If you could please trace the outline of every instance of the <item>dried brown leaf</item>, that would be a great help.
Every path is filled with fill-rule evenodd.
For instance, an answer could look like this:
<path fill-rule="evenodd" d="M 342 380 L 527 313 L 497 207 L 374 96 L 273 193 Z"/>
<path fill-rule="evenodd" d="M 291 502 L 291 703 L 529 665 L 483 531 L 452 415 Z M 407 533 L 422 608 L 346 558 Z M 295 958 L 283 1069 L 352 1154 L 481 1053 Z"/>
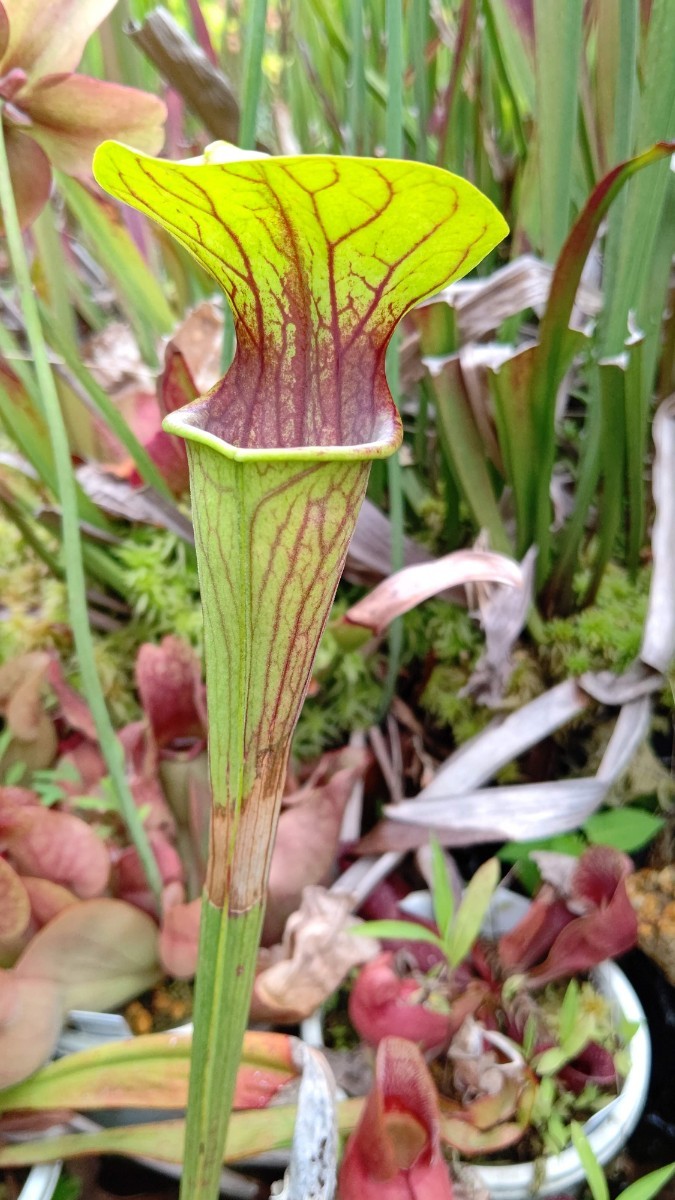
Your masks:
<path fill-rule="evenodd" d="M 396 618 L 423 601 L 448 589 L 472 583 L 500 583 L 519 588 L 522 581 L 520 569 L 514 561 L 502 555 L 474 550 L 458 551 L 428 563 L 405 568 L 386 579 L 368 595 L 351 607 L 343 619 L 346 624 L 362 626 L 379 635 Z"/>
<path fill-rule="evenodd" d="M 342 982 L 352 968 L 364 963 L 378 953 L 378 944 L 370 939 L 356 936 L 348 931 L 355 923 L 350 896 L 332 894 L 319 887 L 309 887 L 304 890 L 301 906 L 287 921 L 281 945 L 268 952 L 266 958 L 267 963 L 256 977 L 251 1013 L 252 1020 L 267 1020 L 291 1024 L 310 1016 Z"/>

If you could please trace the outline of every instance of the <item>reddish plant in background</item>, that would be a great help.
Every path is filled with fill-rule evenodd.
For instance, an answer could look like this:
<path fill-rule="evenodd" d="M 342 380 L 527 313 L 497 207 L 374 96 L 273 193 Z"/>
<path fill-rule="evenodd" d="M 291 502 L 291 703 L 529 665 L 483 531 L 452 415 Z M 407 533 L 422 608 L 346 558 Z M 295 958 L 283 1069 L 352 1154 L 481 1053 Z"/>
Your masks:
<path fill-rule="evenodd" d="M 57 0 L 51 4 L 40 0 L 4 0 L 0 5 L 0 99 L 13 189 L 22 226 L 30 225 L 49 200 L 52 166 L 78 178 L 90 179 L 93 152 L 103 136 L 117 137 L 151 153 L 162 147 L 166 107 L 159 98 L 129 87 L 103 81 L 74 73 L 90 36 L 113 8 L 116 0 L 96 0 L 85 5 L 78 0 Z"/>
<path fill-rule="evenodd" d="M 356 1128 L 347 1143 L 338 1181 L 339 1200 L 452 1200 L 453 1192 L 446 1163 L 441 1152 L 440 1130 L 441 1126 L 436 1089 L 419 1049 L 410 1042 L 399 1037 L 388 1037 L 381 1042 L 377 1053 L 374 1083 Z"/>

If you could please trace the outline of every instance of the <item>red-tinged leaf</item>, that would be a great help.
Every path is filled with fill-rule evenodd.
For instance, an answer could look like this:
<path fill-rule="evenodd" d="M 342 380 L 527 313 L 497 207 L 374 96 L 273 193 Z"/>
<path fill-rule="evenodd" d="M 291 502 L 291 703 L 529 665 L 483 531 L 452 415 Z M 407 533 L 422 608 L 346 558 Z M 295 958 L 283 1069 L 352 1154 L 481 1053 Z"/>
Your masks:
<path fill-rule="evenodd" d="M 188 903 L 178 903 L 165 910 L 159 937 L 159 954 L 162 965 L 169 975 L 179 979 L 190 979 L 194 977 L 197 964 L 200 919 L 201 913 L 201 899 L 196 899 Z"/>
<path fill-rule="evenodd" d="M 75 797 L 91 794 L 106 774 L 106 767 L 98 745 L 81 739 L 76 736 L 62 743 L 62 753 L 58 761 L 58 766 L 66 765 L 70 774 L 70 767 L 77 778 L 64 778 L 62 785 L 65 795 Z"/>
<path fill-rule="evenodd" d="M 150 153 L 158 152 L 163 144 L 166 107 L 160 98 L 136 89 L 75 74 L 67 76 L 47 76 L 31 88 L 29 97 L 22 103 L 32 122 L 31 133 L 58 169 L 86 180 L 90 177 L 93 154 L 103 137 L 115 137 Z"/>
<path fill-rule="evenodd" d="M 157 745 L 161 747 L 169 745 L 175 738 L 204 738 L 206 727 L 205 693 L 199 660 L 190 646 L 177 637 L 169 634 L 157 645 L 146 643 L 141 646 L 136 661 L 136 682 L 144 712 L 148 719 Z"/>
<path fill-rule="evenodd" d="M 380 1044 L 376 1058 L 375 1081 L 357 1125 L 346 1146 L 338 1183 L 340 1200 L 453 1200 L 448 1167 L 442 1155 L 440 1143 L 440 1122 L 437 1094 L 426 1064 L 419 1050 L 409 1042 L 397 1037 L 389 1037 Z"/>
<path fill-rule="evenodd" d="M 21 873 L 37 876 L 61 884 L 75 892 L 77 896 L 87 899 L 101 894 L 107 885 L 109 874 L 109 858 L 106 846 L 91 827 L 74 815 L 37 806 L 19 808 L 0 814 L 0 832 L 11 860 Z"/>
<path fill-rule="evenodd" d="M 8 1136 L 34 1134 L 46 1133 L 55 1126 L 67 1126 L 74 1116 L 73 1110 L 62 1108 L 54 1110 L 33 1113 L 25 1112 L 5 1114 L 0 1114 L 0 1140 Z"/>
<path fill-rule="evenodd" d="M 159 381 L 158 390 L 158 398 L 160 413 L 164 416 L 190 403 L 196 399 L 199 393 L 194 379 L 185 356 L 173 339 L 166 347 L 164 369 Z M 184 445 L 181 442 L 181 446 L 187 462 L 187 457 Z"/>
<path fill-rule="evenodd" d="M 122 901 L 101 898 L 81 902 L 63 910 L 31 940 L 13 969 L 16 975 L 30 982 L 38 991 L 44 981 L 57 985 L 63 997 L 63 1007 L 107 1010 L 123 1004 L 157 982 L 161 975 L 157 958 L 157 927 L 148 915 Z"/>
<path fill-rule="evenodd" d="M 456 552 L 429 563 L 405 568 L 386 579 L 369 594 L 350 608 L 342 620 L 347 624 L 362 626 L 377 634 L 381 633 L 394 619 L 434 595 L 449 588 L 471 583 L 486 582 L 520 586 L 522 582 L 521 570 L 514 561 L 501 555 L 477 551 L 466 550 Z"/>
<path fill-rule="evenodd" d="M 144 444 L 144 448 L 166 482 L 174 496 L 179 497 L 186 493 L 189 483 L 187 459 L 183 445 L 170 435 L 158 430 Z M 136 488 L 143 485 L 143 479 L 130 459 L 115 469 L 115 474 L 125 479 Z"/>
<path fill-rule="evenodd" d="M 633 870 L 632 860 L 625 854 L 609 846 L 595 845 L 588 848 L 579 860 L 573 875 L 571 885 L 573 898 L 599 908 L 611 901 L 622 882 Z"/>
<path fill-rule="evenodd" d="M 342 817 L 355 784 L 363 775 L 369 760 L 367 752 L 347 751 L 331 758 L 329 768 L 334 771 L 324 782 L 298 792 L 296 797 L 287 798 L 287 806 L 280 816 L 274 847 L 268 886 L 268 899 L 262 938 L 263 944 L 270 945 L 280 941 L 288 917 L 298 909 L 305 887 L 324 883 L 333 869 L 338 847 Z"/>
<path fill-rule="evenodd" d="M 147 879 L 135 847 L 129 845 L 114 859 L 113 880 L 113 889 L 115 896 L 136 906 L 153 915 L 158 911 L 156 901 L 148 887 Z M 162 882 L 165 887 L 174 883 L 183 883 L 184 871 L 182 860 L 175 846 L 160 832 L 155 831 L 150 834 L 150 840 L 152 851 L 160 871 Z"/>
<path fill-rule="evenodd" d="M 581 856 L 571 878 L 571 896 L 558 899 L 552 884 L 545 884 L 521 921 L 499 940 L 498 951 L 502 965 L 509 971 L 527 971 L 531 982 L 539 986 L 552 980 L 572 975 L 626 952 L 634 946 L 637 938 L 637 921 L 626 891 L 625 881 L 632 868 L 631 860 L 619 851 L 606 846 L 591 846 Z"/>
<path fill-rule="evenodd" d="M 455 1150 L 465 1157 L 472 1158 L 499 1152 L 517 1144 L 523 1137 L 526 1128 L 522 1125 L 512 1122 L 506 1122 L 491 1129 L 483 1131 L 476 1128 L 467 1122 L 454 1118 L 444 1118 L 441 1124 L 441 1135 L 443 1143 Z"/>
<path fill-rule="evenodd" d="M 534 5 L 533 0 L 504 0 L 513 21 L 523 38 L 529 44 L 529 48 L 533 53 L 535 36 L 534 11 Z"/>
<path fill-rule="evenodd" d="M 530 985 L 538 987 L 557 979 L 569 977 L 589 969 L 608 959 L 616 958 L 634 948 L 637 942 L 637 918 L 628 896 L 623 878 L 610 901 L 584 916 L 575 918 L 558 934 L 544 962 L 527 973 Z"/>
<path fill-rule="evenodd" d="M 198 394 L 197 389 L 184 356 L 174 343 L 170 342 L 166 349 L 164 370 L 158 384 L 157 415 L 153 428 L 143 437 L 136 431 L 146 450 L 159 469 L 174 494 L 180 496 L 188 490 L 189 478 L 187 455 L 184 443 L 160 429 L 161 418 L 194 400 Z M 126 478 L 137 487 L 142 483 L 141 476 L 129 459 L 124 468 Z"/>
<path fill-rule="evenodd" d="M 52 177 L 50 163 L 43 149 L 29 136 L 10 126 L 6 133 L 6 148 L 12 185 L 21 227 L 25 229 L 37 218 L 49 199 Z M 0 233 L 3 225 L 0 221 Z"/>
<path fill-rule="evenodd" d="M 187 1105 L 191 1034 L 178 1032 L 143 1036 L 104 1045 L 60 1059 L 47 1065 L 36 1075 L 0 1095 L 0 1108 L 3 1112 L 67 1107 L 81 1111 L 93 1109 L 148 1108 L 181 1109 Z M 299 1075 L 294 1060 L 292 1040 L 284 1034 L 249 1032 L 245 1037 L 237 1080 L 235 1107 L 239 1109 L 265 1108 L 283 1086 Z"/>
<path fill-rule="evenodd" d="M 31 807 L 39 803 L 39 797 L 35 792 L 28 788 L 13 786 L 7 786 L 5 787 L 0 787 L 0 812 L 6 810 L 10 807 Z"/>
<path fill-rule="evenodd" d="M 55 981 L 42 978 L 38 985 L 35 979 L 22 979 L 15 970 L 0 972 L 0 1088 L 8 1087 L 33 1073 L 49 1058 L 57 1042 L 64 1012 L 62 991 Z"/>
<path fill-rule="evenodd" d="M 22 881 L 13 869 L 4 859 L 0 856 L 0 943 L 16 942 L 27 929 L 30 920 L 31 912 L 31 907 L 28 893 Z"/>
<path fill-rule="evenodd" d="M 586 1086 L 593 1085 L 605 1091 L 618 1090 L 619 1080 L 613 1056 L 607 1049 L 595 1042 L 591 1042 L 584 1049 L 580 1055 L 559 1072 L 557 1078 L 568 1090 L 578 1095 L 582 1093 Z"/>
<path fill-rule="evenodd" d="M 208 59 L 214 67 L 218 68 L 219 64 L 218 56 L 212 42 L 206 22 L 200 5 L 199 0 L 188 0 L 188 4 L 195 37 L 197 43 L 204 52 Z"/>
<path fill-rule="evenodd" d="M 54 693 L 59 705 L 59 713 L 65 720 L 70 728 L 81 733 L 92 742 L 97 742 L 98 736 L 94 720 L 90 710 L 83 696 L 68 684 L 64 677 L 63 672 L 59 659 L 55 655 L 50 658 L 46 671 L 46 680 Z"/>
<path fill-rule="evenodd" d="M 420 985 L 412 979 L 401 979 L 393 969 L 394 955 L 387 950 L 361 969 L 349 997 L 349 1018 L 360 1037 L 370 1045 L 377 1046 L 386 1036 L 399 1035 L 421 1046 L 425 1051 L 437 1050 L 450 1040 L 452 1025 L 450 1014 L 437 1012 L 420 1001 Z"/>
<path fill-rule="evenodd" d="M 3 0 L 3 7 L 9 23 L 9 39 L 2 66 L 4 71 L 14 67 L 21 67 L 35 77 L 41 74 L 72 71 L 77 67 L 88 39 L 113 8 L 116 0 L 52 0 L 47 4 L 34 0 Z"/>
<path fill-rule="evenodd" d="M 28 895 L 30 902 L 32 920 L 39 930 L 67 907 L 77 903 L 79 898 L 75 893 L 63 886 L 50 880 L 29 876 L 23 876 L 22 881 Z"/>
<path fill-rule="evenodd" d="M 549 951 L 557 936 L 574 918 L 564 901 L 557 899 L 551 888 L 545 884 L 523 917 L 514 928 L 500 938 L 498 945 L 498 953 L 500 961 L 505 970 L 512 972 L 522 972 L 539 962 Z"/>

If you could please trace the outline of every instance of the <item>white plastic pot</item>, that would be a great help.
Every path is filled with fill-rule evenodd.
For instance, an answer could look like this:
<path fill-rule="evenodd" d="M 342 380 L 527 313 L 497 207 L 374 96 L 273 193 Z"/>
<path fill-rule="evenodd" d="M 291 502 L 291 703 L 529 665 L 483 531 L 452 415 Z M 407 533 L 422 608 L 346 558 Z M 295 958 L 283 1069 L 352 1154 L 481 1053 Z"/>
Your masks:
<path fill-rule="evenodd" d="M 620 1094 L 600 1111 L 592 1116 L 583 1128 L 598 1161 L 604 1166 L 618 1155 L 637 1125 L 646 1100 L 650 1077 L 651 1045 L 645 1013 L 634 989 L 622 971 L 611 961 L 596 968 L 592 974 L 594 984 L 609 1001 L 619 1022 L 621 1015 L 639 1026 L 628 1047 L 630 1065 Z M 466 1174 L 473 1174 L 487 1189 L 492 1200 L 537 1200 L 563 1193 L 575 1193 L 586 1178 L 577 1151 L 571 1146 L 558 1155 L 548 1156 L 535 1163 L 466 1167 Z M 527 899 L 500 886 L 495 894 L 483 931 L 487 936 L 497 938 L 514 927 L 530 905 Z M 414 893 L 403 902 L 402 908 L 421 916 L 431 916 L 431 901 L 429 893 Z"/>
<path fill-rule="evenodd" d="M 651 1048 L 645 1015 L 637 995 L 622 971 L 613 962 L 598 967 L 593 976 L 595 985 L 627 1020 L 640 1024 L 629 1045 L 630 1067 L 619 1095 L 585 1124 L 584 1131 L 598 1161 L 604 1166 L 619 1153 L 636 1127 L 645 1103 L 650 1078 Z M 585 1175 L 576 1150 L 571 1145 L 560 1154 L 544 1158 L 538 1163 L 469 1167 L 487 1189 L 492 1200 L 529 1200 L 533 1197 L 547 1197 L 576 1191 L 584 1181 Z"/>
<path fill-rule="evenodd" d="M 61 1162 L 37 1166 L 32 1168 L 20 1193 L 18 1200 L 52 1200 L 61 1172 Z"/>

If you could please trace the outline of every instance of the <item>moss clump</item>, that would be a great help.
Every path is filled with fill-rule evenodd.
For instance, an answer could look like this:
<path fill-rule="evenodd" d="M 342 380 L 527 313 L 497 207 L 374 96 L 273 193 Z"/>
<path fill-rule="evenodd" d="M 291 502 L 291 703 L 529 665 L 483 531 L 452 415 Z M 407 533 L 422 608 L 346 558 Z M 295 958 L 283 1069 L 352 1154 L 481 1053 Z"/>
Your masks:
<path fill-rule="evenodd" d="M 619 673 L 626 670 L 639 653 L 647 609 L 651 572 L 647 569 L 640 572 L 634 582 L 623 568 L 610 564 L 605 573 L 595 604 L 569 617 L 550 620 L 544 624 L 539 650 L 541 660 L 554 682 L 589 671 L 610 670 Z"/>
<path fill-rule="evenodd" d="M 0 514 L 0 574 L 3 580 L 2 597 L 0 603 L 0 662 L 5 662 L 13 658 L 35 650 L 53 649 L 59 652 L 68 651 L 73 641 L 69 628 L 65 586 L 61 581 L 54 578 L 47 567 L 25 543 L 17 528 Z"/>
<path fill-rule="evenodd" d="M 370 655 L 358 650 L 345 650 L 332 631 L 330 622 L 320 643 L 314 669 L 312 687 L 303 707 L 294 738 L 293 753 L 301 760 L 312 760 L 324 750 L 344 743 L 352 731 L 367 728 L 377 720 L 382 693 L 381 673 L 382 657 L 379 652 Z M 331 623 L 343 616 L 353 598 L 343 593 L 332 607 Z"/>
<path fill-rule="evenodd" d="M 404 640 L 402 653 L 403 685 L 409 684 L 417 694 L 428 660 L 435 664 L 421 697 L 422 707 L 442 726 L 450 726 L 462 740 L 485 726 L 491 714 L 468 698 L 460 698 L 456 695 L 466 683 L 481 651 L 483 642 L 480 630 L 464 608 L 433 598 L 403 617 Z M 329 624 L 319 649 L 314 674 L 316 690 L 305 702 L 294 740 L 294 752 L 298 758 L 311 759 L 327 748 L 343 743 L 353 730 L 366 728 L 378 719 L 387 664 L 387 643 L 378 644 L 377 649 L 346 650 L 332 632 Z M 340 618 L 355 598 L 354 589 L 344 588 L 333 607 L 332 622 Z"/>
<path fill-rule="evenodd" d="M 157 640 L 170 633 L 183 638 L 200 651 L 202 638 L 202 620 L 196 560 L 193 549 L 170 531 L 138 526 L 122 543 L 115 553 L 124 571 L 126 587 L 125 598 L 131 606 L 139 641 Z"/>

